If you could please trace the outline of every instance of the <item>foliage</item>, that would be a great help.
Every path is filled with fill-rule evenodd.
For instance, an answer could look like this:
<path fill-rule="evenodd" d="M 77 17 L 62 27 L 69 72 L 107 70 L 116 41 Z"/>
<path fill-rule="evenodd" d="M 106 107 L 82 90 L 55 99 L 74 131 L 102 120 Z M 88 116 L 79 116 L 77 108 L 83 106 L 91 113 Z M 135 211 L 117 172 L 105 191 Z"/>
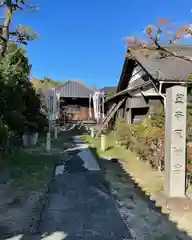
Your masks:
<path fill-rule="evenodd" d="M 0 119 L 0 145 L 5 145 L 8 137 L 8 129 L 6 125 L 4 124 L 2 119 Z"/>
<path fill-rule="evenodd" d="M 39 94 L 40 97 L 43 103 L 44 99 L 44 95 L 47 90 L 53 88 L 62 84 L 64 84 L 64 82 L 62 82 L 56 81 L 48 77 L 44 77 L 43 81 L 36 78 L 34 76 L 31 80 L 31 82 L 37 94 Z"/>
<path fill-rule="evenodd" d="M 23 49 L 14 44 L 9 44 L 8 47 L 7 54 L 0 61 L 0 114 L 3 118 L 3 120 L 9 127 L 9 129 L 16 133 L 21 134 L 25 130 L 26 122 L 28 127 L 36 121 L 35 116 L 38 116 L 40 113 L 40 100 L 38 96 L 33 88 L 31 83 L 29 79 L 30 65 Z"/>
<path fill-rule="evenodd" d="M 25 8 L 36 9 L 36 6 L 28 5 L 25 0 L 0 0 L 0 7 L 2 7 L 4 11 L 4 17 L 1 25 L 0 26 L 0 144 L 3 145 L 7 143 L 8 138 L 15 134 L 21 135 L 27 125 L 28 127 L 34 125 L 35 121 L 34 116 L 38 115 L 40 111 L 40 100 L 33 88 L 29 78 L 31 66 L 25 53 L 25 49 L 23 47 L 17 46 L 17 43 L 27 44 L 27 42 L 37 38 L 37 34 L 30 27 L 21 25 L 15 26 L 11 23 L 15 11 L 20 10 L 24 10 Z"/>
<path fill-rule="evenodd" d="M 187 134 L 188 140 L 191 140 L 192 138 L 192 109 L 190 108 L 188 109 L 187 122 Z"/>
<path fill-rule="evenodd" d="M 162 105 L 160 108 L 156 109 L 156 111 L 150 115 L 150 119 L 151 125 L 159 128 L 164 128 L 164 109 Z"/>
<path fill-rule="evenodd" d="M 46 118 L 47 117 L 42 116 L 44 115 L 39 114 L 34 118 L 36 119 L 34 119 L 37 125 L 37 130 L 39 133 L 43 133 L 47 131 L 46 130 L 48 127 L 48 122 Z"/>
<path fill-rule="evenodd" d="M 131 135 L 131 130 L 130 125 L 124 123 L 122 119 L 121 120 L 120 118 L 116 120 L 115 124 L 115 128 L 116 138 L 119 143 L 127 148 L 129 147 Z"/>
<path fill-rule="evenodd" d="M 26 106 L 24 111 L 23 112 L 26 117 L 28 121 L 30 121 L 34 119 L 34 117 L 38 115 L 40 111 L 40 100 L 36 93 L 34 89 L 33 89 L 31 84 L 29 84 L 28 88 L 23 95 L 23 99 Z"/>
<path fill-rule="evenodd" d="M 122 118 L 118 117 L 117 116 L 115 123 L 115 131 L 119 130 L 117 129 L 120 128 L 123 123 L 124 125 L 124 120 Z"/>
<path fill-rule="evenodd" d="M 154 167 L 164 169 L 164 112 L 163 108 L 158 108 L 155 112 L 151 114 L 141 121 L 130 125 L 126 124 L 120 119 L 117 120 L 115 127 L 115 133 L 117 141 L 122 145 L 131 150 L 135 152 L 140 159 L 147 161 Z M 192 110 L 188 108 L 187 125 L 187 134 L 188 140 L 192 139 Z"/>
<path fill-rule="evenodd" d="M 28 77 L 30 69 L 28 61 L 26 57 L 25 56 L 23 48 L 19 48 L 15 45 L 9 45 L 7 54 L 4 58 L 0 60 L 0 92 L 1 90 L 0 99 L 0 114 L 3 114 L 8 111 L 16 110 L 20 112 L 24 110 L 23 106 L 25 105 L 21 104 L 23 101 L 23 95 L 25 95 L 28 87 L 29 85 L 29 81 Z"/>
<path fill-rule="evenodd" d="M 116 91 L 116 89 L 112 89 L 114 90 L 110 90 L 107 94 L 107 97 L 113 97 L 111 96 L 115 95 Z"/>
<path fill-rule="evenodd" d="M 26 117 L 20 113 L 15 110 L 11 111 L 8 111 L 4 113 L 4 118 L 6 121 L 6 123 L 9 127 L 9 129 L 16 133 L 21 134 L 23 132 L 25 125 Z"/>
<path fill-rule="evenodd" d="M 192 81 L 192 74 L 190 74 L 188 78 L 189 81 Z"/>
<path fill-rule="evenodd" d="M 163 139 L 164 132 L 163 127 L 164 122 L 163 117 L 163 113 L 160 109 L 158 111 L 151 115 L 150 117 L 148 116 L 140 122 L 136 123 L 130 125 L 126 124 L 119 120 L 117 120 L 115 127 L 116 138 L 119 142 L 119 143 L 127 148 L 132 149 L 130 150 L 135 151 L 140 158 L 146 161 L 149 161 L 152 165 L 157 167 L 158 163 L 156 156 L 159 154 L 159 148 L 162 143 Z"/>
<path fill-rule="evenodd" d="M 54 80 L 48 77 L 44 77 L 44 79 L 40 81 L 44 84 L 47 84 L 45 83 L 52 85 L 50 86 L 55 87 L 61 85 L 61 82 Z M 63 85 L 63 82 L 62 83 Z"/>

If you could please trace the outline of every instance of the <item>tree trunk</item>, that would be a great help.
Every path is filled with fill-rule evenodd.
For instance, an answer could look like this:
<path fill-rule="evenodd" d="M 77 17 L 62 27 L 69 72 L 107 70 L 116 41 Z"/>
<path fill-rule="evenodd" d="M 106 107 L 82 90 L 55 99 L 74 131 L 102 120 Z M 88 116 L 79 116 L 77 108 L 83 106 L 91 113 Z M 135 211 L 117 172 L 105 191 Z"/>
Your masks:
<path fill-rule="evenodd" d="M 5 53 L 7 49 L 7 45 L 9 40 L 9 31 L 12 17 L 13 13 L 13 11 L 12 0 L 7 0 L 6 3 L 5 13 L 5 17 L 2 30 L 1 43 L 0 57 L 4 57 Z"/>

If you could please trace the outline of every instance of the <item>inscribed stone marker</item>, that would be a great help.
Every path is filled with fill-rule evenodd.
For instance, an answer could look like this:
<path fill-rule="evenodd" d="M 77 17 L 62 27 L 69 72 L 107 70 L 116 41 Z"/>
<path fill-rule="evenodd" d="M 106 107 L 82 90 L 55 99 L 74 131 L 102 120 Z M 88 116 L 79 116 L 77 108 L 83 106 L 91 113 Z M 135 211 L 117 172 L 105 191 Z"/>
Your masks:
<path fill-rule="evenodd" d="M 166 90 L 166 99 L 165 122 L 165 172 L 164 187 L 164 191 L 166 196 L 172 198 L 181 197 L 185 197 L 185 178 L 186 172 L 185 174 L 186 156 L 186 123 L 187 101 L 187 87 L 179 85 L 180 86 L 175 86 L 171 87 Z"/>

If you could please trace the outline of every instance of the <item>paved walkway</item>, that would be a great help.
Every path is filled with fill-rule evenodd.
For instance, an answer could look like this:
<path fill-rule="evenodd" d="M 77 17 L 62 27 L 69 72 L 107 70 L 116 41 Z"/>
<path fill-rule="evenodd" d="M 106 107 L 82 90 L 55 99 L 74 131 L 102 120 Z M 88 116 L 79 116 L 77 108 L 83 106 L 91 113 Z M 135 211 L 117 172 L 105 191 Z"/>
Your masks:
<path fill-rule="evenodd" d="M 48 201 L 48 203 L 43 216 L 43 220 L 40 225 L 40 230 L 41 234 L 46 234 L 46 236 L 40 239 L 73 240 L 79 239 L 90 240 L 125 240 L 132 239 L 128 230 L 118 212 L 114 201 L 109 194 L 108 190 L 105 187 L 99 167 L 87 145 L 84 144 L 80 138 L 76 137 L 74 140 L 77 146 L 72 149 L 68 149 L 68 152 L 71 157 L 60 170 L 56 172 L 56 176 L 52 186 Z"/>

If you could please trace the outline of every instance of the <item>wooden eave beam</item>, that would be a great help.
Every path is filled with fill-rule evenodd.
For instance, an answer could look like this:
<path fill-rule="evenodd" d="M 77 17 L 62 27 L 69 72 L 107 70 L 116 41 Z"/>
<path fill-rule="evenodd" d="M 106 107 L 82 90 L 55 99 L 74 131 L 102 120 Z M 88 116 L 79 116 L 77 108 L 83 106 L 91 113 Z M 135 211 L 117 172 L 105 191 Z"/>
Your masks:
<path fill-rule="evenodd" d="M 126 94 L 130 96 L 129 91 L 130 90 L 127 89 L 123 90 L 119 92 L 112 96 L 105 99 L 105 102 L 107 102 L 116 98 L 120 96 L 126 95 Z"/>
<path fill-rule="evenodd" d="M 190 86 L 192 86 L 192 82 L 190 79 L 189 81 L 185 80 L 156 80 L 160 83 L 165 84 L 182 84 L 186 85 L 186 84 Z"/>

